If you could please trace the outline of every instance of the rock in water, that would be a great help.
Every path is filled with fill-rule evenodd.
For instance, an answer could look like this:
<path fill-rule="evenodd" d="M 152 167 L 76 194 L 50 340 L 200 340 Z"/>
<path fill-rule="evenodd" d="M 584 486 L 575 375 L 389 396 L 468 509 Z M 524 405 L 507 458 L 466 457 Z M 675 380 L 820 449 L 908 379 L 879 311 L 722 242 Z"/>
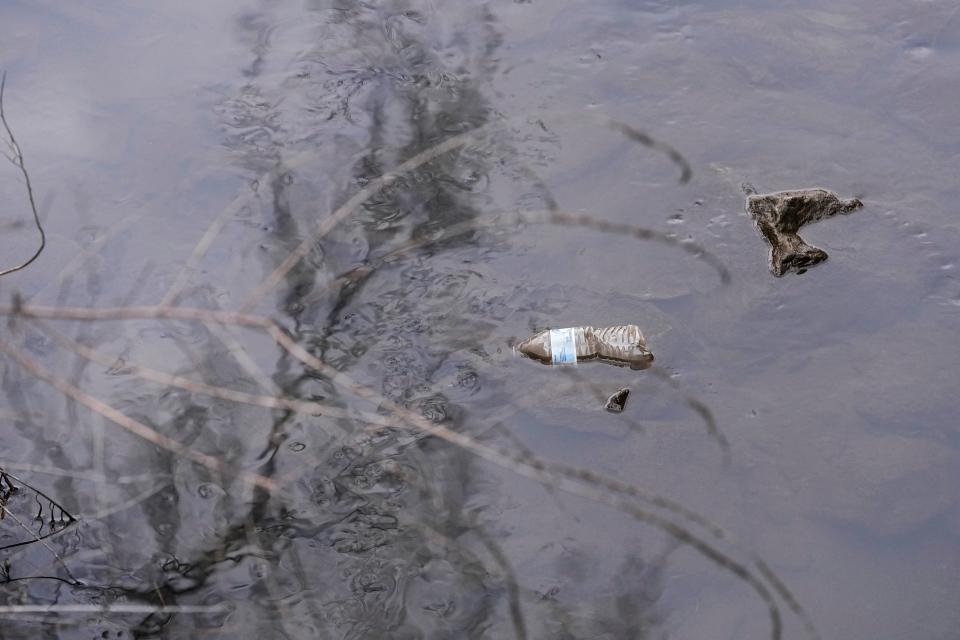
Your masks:
<path fill-rule="evenodd" d="M 649 367 L 653 360 L 653 355 L 646 347 L 645 341 L 642 333 L 637 325 L 622 325 L 604 328 L 595 328 L 591 326 L 546 330 L 517 345 L 517 349 L 525 355 L 547 364 L 574 364 L 581 360 L 598 359 L 617 365 L 640 369 Z"/>
<path fill-rule="evenodd" d="M 768 194 L 756 194 L 752 187 L 744 184 L 743 189 L 747 194 L 746 209 L 762 235 L 771 246 L 770 257 L 770 268 L 773 274 L 779 277 L 792 270 L 802 274 L 807 268 L 828 259 L 827 253 L 804 242 L 797 232 L 803 225 L 840 214 L 847 214 L 862 207 L 863 203 L 858 199 L 842 200 L 833 192 L 820 188 L 776 192 Z"/>
<path fill-rule="evenodd" d="M 622 388 L 610 396 L 607 401 L 605 407 L 606 410 L 613 413 L 619 413 L 623 411 L 630 392 L 630 388 Z"/>

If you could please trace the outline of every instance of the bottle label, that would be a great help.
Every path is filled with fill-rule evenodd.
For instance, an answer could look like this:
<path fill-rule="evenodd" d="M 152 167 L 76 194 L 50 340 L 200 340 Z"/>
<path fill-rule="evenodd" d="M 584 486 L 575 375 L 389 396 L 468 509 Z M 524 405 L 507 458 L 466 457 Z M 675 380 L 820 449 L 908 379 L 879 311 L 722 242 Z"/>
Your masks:
<path fill-rule="evenodd" d="M 549 336 L 552 361 L 553 364 L 576 364 L 577 360 L 576 349 L 576 342 L 573 328 L 560 329 L 550 330 Z"/>

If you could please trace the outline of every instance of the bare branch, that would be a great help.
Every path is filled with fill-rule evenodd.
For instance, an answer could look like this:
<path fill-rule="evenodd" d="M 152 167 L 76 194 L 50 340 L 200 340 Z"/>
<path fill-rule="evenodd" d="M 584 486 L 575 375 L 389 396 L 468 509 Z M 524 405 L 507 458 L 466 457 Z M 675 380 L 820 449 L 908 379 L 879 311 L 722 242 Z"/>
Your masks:
<path fill-rule="evenodd" d="M 243 193 L 235 199 L 217 215 L 197 244 L 188 260 L 183 266 L 176 277 L 174 282 L 161 300 L 161 306 L 175 305 L 193 273 L 207 251 L 228 221 L 244 206 L 250 197 L 248 193 Z"/>
<path fill-rule="evenodd" d="M 45 233 L 40 221 L 29 174 L 26 169 L 22 152 L 8 123 L 4 108 L 4 96 L 6 76 L 6 71 L 0 74 L 0 121 L 9 139 L 7 143 L 13 154 L 12 158 L 8 158 L 20 171 L 24 179 L 29 203 L 35 224 L 40 236 L 40 243 L 34 254 L 24 262 L 16 266 L 9 268 L 0 271 L 0 276 L 6 275 L 24 269 L 36 260 L 44 249 L 46 240 Z"/>
<path fill-rule="evenodd" d="M 11 308 L 0 308 L 0 315 L 18 314 L 27 317 L 40 317 L 81 320 L 172 318 L 205 322 L 211 321 L 260 328 L 270 335 L 278 345 L 303 364 L 326 377 L 334 384 L 372 402 L 409 426 L 421 432 L 442 439 L 498 466 L 556 489 L 608 505 L 640 521 L 657 527 L 678 541 L 691 547 L 717 566 L 733 574 L 749 585 L 767 606 L 771 625 L 771 639 L 778 640 L 782 635 L 782 621 L 779 607 L 770 588 L 754 571 L 700 536 L 667 517 L 639 507 L 615 493 L 635 498 L 646 498 L 643 492 L 612 481 L 598 482 L 593 473 L 574 473 L 558 468 L 554 470 L 542 461 L 484 445 L 470 436 L 433 422 L 366 387 L 312 355 L 269 318 L 248 314 L 175 307 L 85 308 L 53 308 L 15 305 Z M 34 373 L 85 404 L 80 398 L 99 403 L 97 411 L 111 419 L 132 420 L 114 409 L 61 381 L 58 386 L 47 373 L 34 363 L 36 370 L 45 374 Z M 722 530 L 674 504 L 664 500 L 653 504 L 696 522 L 705 524 L 710 537 L 723 538 Z M 273 488 L 286 484 L 291 478 L 275 481 L 257 476 Z M 156 436 L 164 437 L 142 424 L 136 423 L 124 428 L 145 429 Z M 15 358 L 33 372 L 23 361 L 26 357 L 16 353 Z M 188 449 L 186 455 L 209 457 Z M 212 468 L 220 469 L 221 463 L 214 459 Z M 0 341 L 0 351 L 11 351 Z M 185 448 L 174 440 L 171 446 Z"/>
<path fill-rule="evenodd" d="M 362 418 L 340 408 L 321 403 L 293 398 L 268 396 L 248 393 L 198 382 L 182 376 L 173 375 L 127 362 L 124 368 L 125 372 L 149 381 L 190 391 L 229 401 L 272 409 L 285 409 L 299 413 L 339 418 L 358 419 L 382 426 L 392 426 L 393 422 L 384 416 L 367 415 Z M 115 359 L 109 356 L 75 341 L 44 323 L 37 322 L 37 326 L 65 348 L 93 362 L 109 367 L 115 363 Z M 347 434 L 341 429 L 336 435 L 342 436 Z"/>
<path fill-rule="evenodd" d="M 52 374 L 26 355 L 14 349 L 5 342 L 0 341 L 0 352 L 5 353 L 33 375 L 49 383 L 62 393 L 132 433 L 155 445 L 196 462 L 220 474 L 226 470 L 222 461 L 212 456 L 196 451 L 169 437 L 159 433 L 150 427 L 126 415 L 109 405 Z M 241 470 L 240 477 L 247 482 L 270 491 L 276 490 L 275 483 L 267 477 Z"/>
<path fill-rule="evenodd" d="M 33 537 L 32 542 L 38 542 L 46 548 L 63 567 L 69 577 L 75 585 L 81 584 L 70 571 L 62 557 L 58 554 L 44 537 L 38 536 L 14 513 L 7 508 L 6 504 L 0 503 L 0 509 L 2 513 L 11 517 L 17 524 L 21 528 Z"/>
<path fill-rule="evenodd" d="M 36 614 L 80 614 L 84 615 L 95 614 L 204 614 L 229 613 L 229 608 L 223 605 L 195 606 L 188 605 L 172 606 L 156 606 L 135 604 L 92 605 L 78 604 L 53 604 L 49 605 L 10 605 L 0 606 L 0 615 Z"/>

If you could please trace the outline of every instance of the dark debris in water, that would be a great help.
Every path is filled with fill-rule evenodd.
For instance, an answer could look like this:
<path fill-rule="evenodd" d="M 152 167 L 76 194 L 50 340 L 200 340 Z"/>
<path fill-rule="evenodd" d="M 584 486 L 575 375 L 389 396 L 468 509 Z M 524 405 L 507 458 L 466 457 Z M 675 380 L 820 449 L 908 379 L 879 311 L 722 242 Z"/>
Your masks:
<path fill-rule="evenodd" d="M 745 184 L 742 188 L 747 195 L 746 208 L 764 239 L 771 245 L 770 258 L 770 268 L 773 274 L 779 277 L 792 270 L 801 275 L 808 268 L 826 260 L 828 256 L 826 252 L 805 242 L 798 234 L 800 227 L 813 222 L 840 214 L 847 214 L 863 207 L 863 203 L 857 198 L 846 200 L 827 190 L 820 188 L 775 192 L 767 194 L 757 194 L 753 187 Z"/>
<path fill-rule="evenodd" d="M 630 388 L 622 388 L 608 397 L 605 407 L 607 411 L 614 413 L 621 413 L 625 408 L 626 402 L 630 392 Z"/>
<path fill-rule="evenodd" d="M 49 537 L 65 529 L 75 522 L 74 517 L 50 497 L 14 476 L 4 471 L 0 471 L 0 550 L 8 549 L 33 543 Z"/>

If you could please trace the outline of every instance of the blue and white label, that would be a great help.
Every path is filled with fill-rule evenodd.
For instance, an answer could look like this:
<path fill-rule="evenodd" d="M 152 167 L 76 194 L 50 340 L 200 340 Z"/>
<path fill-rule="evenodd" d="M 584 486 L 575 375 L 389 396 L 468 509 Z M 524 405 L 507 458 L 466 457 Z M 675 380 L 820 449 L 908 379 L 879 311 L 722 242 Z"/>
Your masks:
<path fill-rule="evenodd" d="M 576 342 L 573 328 L 560 329 L 550 330 L 549 337 L 552 360 L 552 364 L 576 364 L 577 360 L 576 349 Z"/>

